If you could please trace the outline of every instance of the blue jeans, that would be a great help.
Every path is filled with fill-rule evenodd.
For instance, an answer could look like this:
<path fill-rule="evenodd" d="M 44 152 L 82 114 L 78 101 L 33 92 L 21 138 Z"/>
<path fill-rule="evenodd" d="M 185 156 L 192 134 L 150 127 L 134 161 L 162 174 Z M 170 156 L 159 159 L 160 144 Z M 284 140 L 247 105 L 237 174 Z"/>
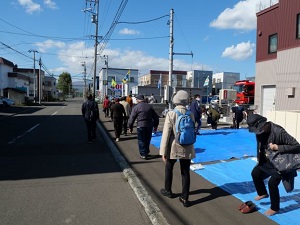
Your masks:
<path fill-rule="evenodd" d="M 147 156 L 149 153 L 150 152 L 149 148 L 152 135 L 152 131 L 153 127 L 141 127 L 137 128 L 137 135 L 139 151 L 141 156 Z"/>

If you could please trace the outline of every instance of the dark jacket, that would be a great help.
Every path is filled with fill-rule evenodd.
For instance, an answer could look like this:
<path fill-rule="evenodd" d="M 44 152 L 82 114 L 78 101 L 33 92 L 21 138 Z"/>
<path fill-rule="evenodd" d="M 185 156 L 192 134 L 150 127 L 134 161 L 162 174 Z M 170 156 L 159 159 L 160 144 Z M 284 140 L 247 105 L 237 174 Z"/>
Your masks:
<path fill-rule="evenodd" d="M 137 120 L 137 127 L 157 127 L 159 123 L 159 117 L 150 104 L 144 102 L 140 102 L 133 108 L 128 121 L 128 125 L 132 130 L 135 120 Z"/>
<path fill-rule="evenodd" d="M 263 149 L 268 147 L 270 143 L 277 144 L 278 146 L 278 152 L 281 153 L 299 153 L 300 149 L 300 145 L 295 138 L 288 134 L 285 129 L 278 125 L 271 122 L 267 122 L 270 123 L 270 132 L 268 136 L 265 136 L 265 140 L 257 137 L 257 152 L 258 166 L 266 160 L 266 158 L 263 154 L 267 153 L 262 151 L 264 150 Z M 289 192 L 294 189 L 293 188 L 294 178 L 297 174 L 293 170 L 292 172 L 284 174 L 282 174 L 283 184 L 287 192 Z"/>
<path fill-rule="evenodd" d="M 82 110 L 82 116 L 83 116 L 85 120 L 90 121 L 95 121 L 99 119 L 99 112 L 98 105 L 95 101 L 91 100 L 86 100 L 82 105 L 81 112 Z M 92 112 L 92 118 L 91 115 L 91 110 Z"/>
<path fill-rule="evenodd" d="M 201 118 L 202 111 L 200 105 L 200 103 L 195 99 L 191 102 L 190 106 L 190 110 L 194 115 L 196 120 L 200 118 Z"/>
<path fill-rule="evenodd" d="M 113 104 L 111 108 L 112 118 L 122 118 L 127 115 L 126 114 L 126 113 L 123 105 L 119 103 L 114 103 L 116 104 Z"/>

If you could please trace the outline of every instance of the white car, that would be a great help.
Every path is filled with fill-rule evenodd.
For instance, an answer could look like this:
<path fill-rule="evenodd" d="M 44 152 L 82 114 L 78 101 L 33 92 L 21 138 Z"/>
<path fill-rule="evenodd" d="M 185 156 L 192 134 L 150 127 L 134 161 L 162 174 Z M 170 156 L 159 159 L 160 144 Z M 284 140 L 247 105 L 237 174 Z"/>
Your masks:
<path fill-rule="evenodd" d="M 0 97 L 0 101 L 2 101 L 4 107 L 5 106 L 11 106 L 15 104 L 15 102 L 11 99 L 1 96 Z"/>

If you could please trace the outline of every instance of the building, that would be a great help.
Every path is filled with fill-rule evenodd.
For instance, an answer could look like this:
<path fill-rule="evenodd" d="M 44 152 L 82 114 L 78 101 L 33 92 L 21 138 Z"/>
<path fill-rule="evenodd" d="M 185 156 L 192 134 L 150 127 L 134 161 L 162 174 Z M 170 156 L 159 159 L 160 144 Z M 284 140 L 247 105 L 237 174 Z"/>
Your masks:
<path fill-rule="evenodd" d="M 202 96 L 207 96 L 211 95 L 213 86 L 212 83 L 213 73 L 212 71 L 198 70 L 194 70 L 192 71 L 188 71 L 187 74 L 187 87 L 196 88 L 198 88 L 199 89 L 198 94 L 200 94 Z M 207 84 L 206 81 L 208 81 L 209 82 Z"/>
<path fill-rule="evenodd" d="M 56 87 L 57 79 L 52 76 L 46 76 L 44 77 L 43 86 L 43 99 L 46 101 L 51 101 L 58 98 L 58 91 Z"/>
<path fill-rule="evenodd" d="M 109 68 L 102 68 L 99 73 L 98 79 L 100 80 L 96 83 L 99 85 L 99 89 L 97 89 L 98 96 L 103 98 L 105 95 L 114 96 L 126 96 L 131 93 L 132 86 L 133 87 L 138 85 L 138 70 L 136 69 L 131 69 Z M 127 80 L 124 82 L 122 81 Z"/>
<path fill-rule="evenodd" d="M 300 68 L 299 64 L 300 52 L 300 0 L 279 0 L 277 3 L 257 12 L 257 32 L 256 63 L 256 72 L 255 105 L 257 112 L 266 117 L 268 111 L 276 110 L 281 111 L 300 110 Z"/>
<path fill-rule="evenodd" d="M 240 80 L 240 73 L 230 72 L 220 72 L 222 73 L 217 73 L 213 74 L 212 83 L 214 90 L 214 94 L 217 95 L 221 89 L 233 89 L 233 87 L 236 81 Z"/>

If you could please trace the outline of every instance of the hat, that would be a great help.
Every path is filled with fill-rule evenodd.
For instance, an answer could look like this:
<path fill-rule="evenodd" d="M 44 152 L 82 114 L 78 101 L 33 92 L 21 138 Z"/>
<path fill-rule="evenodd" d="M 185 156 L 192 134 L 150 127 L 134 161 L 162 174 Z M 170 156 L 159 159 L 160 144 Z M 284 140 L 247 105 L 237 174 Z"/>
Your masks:
<path fill-rule="evenodd" d="M 249 127 L 249 132 L 252 132 L 256 134 L 260 134 L 264 132 L 264 130 L 262 128 L 265 124 L 267 122 L 267 118 L 264 117 L 260 115 L 256 114 L 250 114 L 247 119 L 247 123 Z"/>
<path fill-rule="evenodd" d="M 121 100 L 118 98 L 114 98 L 115 102 L 119 102 Z"/>
<path fill-rule="evenodd" d="M 175 105 L 188 105 L 189 99 L 189 95 L 186 91 L 182 90 L 180 90 L 174 95 L 173 100 L 172 100 Z"/>
<path fill-rule="evenodd" d="M 136 98 L 138 100 L 144 100 L 144 95 L 137 95 Z"/>

